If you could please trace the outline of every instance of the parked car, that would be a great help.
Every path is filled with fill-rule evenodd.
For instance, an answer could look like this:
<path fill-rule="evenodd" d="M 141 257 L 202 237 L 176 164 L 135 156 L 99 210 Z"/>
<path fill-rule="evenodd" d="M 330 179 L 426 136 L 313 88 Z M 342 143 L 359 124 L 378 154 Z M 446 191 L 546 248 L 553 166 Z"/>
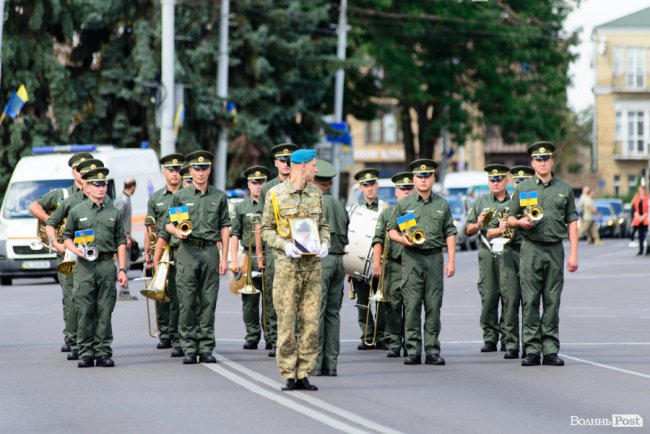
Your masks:
<path fill-rule="evenodd" d="M 445 198 L 449 203 L 452 213 L 454 224 L 457 230 L 457 236 L 456 243 L 460 250 L 465 251 L 470 250 L 476 250 L 478 247 L 478 233 L 468 237 L 464 232 L 464 228 L 467 215 L 463 201 L 460 196 L 445 196 Z"/>
<path fill-rule="evenodd" d="M 618 218 L 611 204 L 604 202 L 595 202 L 594 205 L 597 212 L 595 217 L 595 221 L 598 225 L 599 234 L 601 238 L 609 237 L 614 238 L 619 231 Z"/>
<path fill-rule="evenodd" d="M 618 237 L 627 237 L 631 226 L 630 214 L 625 212 L 625 207 L 622 199 L 616 198 L 606 198 L 602 199 L 598 199 L 595 204 L 602 203 L 607 203 L 611 205 L 614 210 L 616 222 L 617 222 L 617 230 L 615 235 L 618 239 Z"/>

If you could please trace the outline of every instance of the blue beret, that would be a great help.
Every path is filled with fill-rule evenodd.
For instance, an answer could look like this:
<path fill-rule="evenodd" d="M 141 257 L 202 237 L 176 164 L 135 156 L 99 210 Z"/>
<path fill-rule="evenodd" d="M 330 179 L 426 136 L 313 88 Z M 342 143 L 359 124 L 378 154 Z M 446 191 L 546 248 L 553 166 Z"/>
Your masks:
<path fill-rule="evenodd" d="M 306 163 L 316 158 L 316 150 L 300 149 L 291 154 L 291 158 L 290 159 L 291 163 Z"/>

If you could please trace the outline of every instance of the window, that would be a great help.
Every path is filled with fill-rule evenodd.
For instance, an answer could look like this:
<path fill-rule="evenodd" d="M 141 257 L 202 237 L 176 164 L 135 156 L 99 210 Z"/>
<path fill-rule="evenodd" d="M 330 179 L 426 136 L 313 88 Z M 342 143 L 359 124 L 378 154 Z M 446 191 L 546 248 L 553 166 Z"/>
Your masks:
<path fill-rule="evenodd" d="M 623 75 L 623 48 L 621 47 L 614 47 L 613 51 L 614 71 L 614 76 L 619 77 Z"/>
<path fill-rule="evenodd" d="M 644 85 L 644 52 L 643 48 L 635 47 L 627 47 L 626 74 L 626 86 L 630 88 L 642 88 Z"/>
<path fill-rule="evenodd" d="M 649 142 L 650 144 L 650 100 L 637 100 L 635 101 L 617 101 L 614 108 L 615 122 L 615 142 L 616 152 L 624 156 L 629 156 L 636 157 L 650 155 Z"/>
<path fill-rule="evenodd" d="M 389 113 L 382 116 L 382 117 L 366 123 L 366 139 L 367 143 L 398 143 L 401 139 L 401 132 L 398 126 L 396 113 Z"/>
<path fill-rule="evenodd" d="M 636 187 L 636 175 L 628 175 L 627 186 L 628 184 L 628 192 L 630 193 L 635 191 Z"/>
<path fill-rule="evenodd" d="M 397 143 L 397 125 L 396 118 L 394 114 L 390 113 L 383 116 L 384 136 L 384 142 L 389 143 Z"/>
<path fill-rule="evenodd" d="M 627 141 L 627 152 L 631 154 L 644 153 L 644 111 L 628 111 L 627 116 L 628 120 Z"/>
<path fill-rule="evenodd" d="M 617 198 L 620 194 L 620 183 L 621 185 L 620 179 L 620 175 L 614 175 L 613 182 L 614 192 L 614 194 Z"/>
<path fill-rule="evenodd" d="M 619 110 L 617 110 L 615 116 L 615 137 L 617 141 L 622 141 L 623 139 L 623 113 Z"/>
<path fill-rule="evenodd" d="M 381 119 L 376 119 L 372 121 L 367 123 L 366 122 L 367 136 L 367 143 L 377 143 L 381 142 L 382 131 L 381 130 Z"/>

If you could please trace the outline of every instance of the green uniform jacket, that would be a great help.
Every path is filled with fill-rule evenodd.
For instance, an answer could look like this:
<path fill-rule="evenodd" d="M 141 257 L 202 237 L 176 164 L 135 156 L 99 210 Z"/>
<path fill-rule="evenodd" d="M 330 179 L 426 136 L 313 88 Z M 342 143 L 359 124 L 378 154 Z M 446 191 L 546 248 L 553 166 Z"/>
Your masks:
<path fill-rule="evenodd" d="M 477 198 L 469 210 L 463 231 L 466 231 L 467 225 L 477 223 L 478 216 L 484 211 L 491 209 L 496 209 L 487 225 L 483 226 L 480 230 L 480 235 L 482 235 L 483 239 L 479 238 L 479 242 L 482 247 L 490 249 L 482 239 L 489 241 L 487 234 L 487 229 L 490 228 L 498 227 L 499 223 L 499 216 L 501 212 L 507 212 L 510 202 L 510 197 L 506 194 L 504 201 L 500 202 L 492 193 L 488 193 L 482 195 Z"/>
<path fill-rule="evenodd" d="M 176 192 L 173 196 L 171 207 L 188 206 L 189 219 L 192 225 L 192 231 L 189 238 L 216 242 L 221 240 L 220 230 L 225 227 L 230 227 L 230 221 L 227 200 L 225 193 L 218 189 L 212 186 L 208 186 L 205 194 L 191 185 Z M 169 241 L 171 236 L 165 230 L 159 234 L 165 240 Z M 166 214 L 165 224 L 170 223 L 169 213 Z"/>
<path fill-rule="evenodd" d="M 149 200 L 147 207 L 147 215 L 155 219 L 158 237 L 163 231 L 166 235 L 165 224 L 169 209 L 171 206 L 174 192 L 169 191 L 165 186 L 155 192 Z M 180 242 L 177 238 L 172 236 L 170 243 L 170 247 L 178 247 Z"/>
<path fill-rule="evenodd" d="M 525 192 L 537 192 L 537 200 L 543 211 L 542 220 L 536 221 L 532 229 L 520 231 L 522 235 L 526 240 L 551 243 L 560 241 L 568 236 L 567 223 L 578 220 L 573 191 L 569 184 L 556 177 L 552 178 L 548 184 L 544 184 L 536 175 L 517 185 L 510 203 L 509 216 L 521 217 L 526 207 L 520 206 L 520 193 Z"/>
<path fill-rule="evenodd" d="M 284 221 L 296 217 L 305 217 L 314 219 L 319 229 L 320 241 L 330 245 L 330 228 L 324 213 L 322 195 L 319 189 L 308 182 L 303 190 L 296 190 L 289 181 L 285 181 L 269 190 L 265 200 L 262 224 L 262 236 L 265 243 L 274 250 L 275 264 L 277 270 L 283 267 L 294 268 L 298 267 L 302 270 L 317 269 L 321 266 L 320 259 L 316 255 L 304 256 L 296 260 L 288 257 L 284 252 L 285 245 L 292 242 L 291 235 L 281 236 L 277 230 L 271 197 L 274 192 L 277 196 L 277 201 L 280 215 Z"/>
<path fill-rule="evenodd" d="M 94 240 L 87 245 L 90 247 L 96 247 L 99 253 L 115 253 L 119 244 L 126 244 L 126 239 L 121 214 L 112 204 L 102 204 L 98 205 L 90 200 L 85 200 L 80 203 L 70 210 L 63 235 L 63 240 L 70 239 L 74 241 L 76 231 L 90 229 L 94 229 Z"/>
<path fill-rule="evenodd" d="M 235 205 L 234 214 L 231 219 L 231 236 L 237 236 L 239 239 L 243 248 L 248 249 L 251 230 L 251 217 L 256 214 L 261 218 L 263 209 L 260 202 L 255 202 L 250 196 Z M 253 235 L 251 242 L 253 256 L 255 254 L 256 248 L 255 237 Z"/>
<path fill-rule="evenodd" d="M 323 191 L 323 204 L 327 221 L 329 225 L 330 233 L 330 243 L 329 254 L 343 255 L 345 252 L 345 246 L 349 244 L 348 235 L 349 217 L 344 207 L 338 200 L 334 198 L 329 190 Z"/>
<path fill-rule="evenodd" d="M 457 233 L 449 204 L 444 198 L 435 193 L 431 192 L 429 197 L 425 200 L 417 193 L 412 194 L 401 200 L 395 206 L 395 213 L 388 222 L 388 231 L 394 229 L 401 232 L 397 222 L 397 218 L 413 211 L 416 222 L 416 226 L 411 228 L 411 230 L 419 229 L 425 232 L 426 239 L 422 244 L 411 247 L 415 249 L 429 249 L 446 247 L 446 238 Z"/>
<path fill-rule="evenodd" d="M 78 190 L 66 199 L 62 201 L 60 206 L 56 210 L 50 217 L 47 221 L 47 225 L 57 228 L 62 224 L 64 220 L 69 215 L 70 210 L 88 198 L 81 190 Z"/>
<path fill-rule="evenodd" d="M 383 246 L 387 235 L 387 227 L 391 217 L 393 217 L 395 209 L 395 204 L 383 210 L 380 215 L 377 221 L 374 238 L 372 240 L 372 245 L 379 243 Z M 389 239 L 388 242 L 388 258 L 398 261 L 401 261 L 402 254 L 404 246 Z"/>

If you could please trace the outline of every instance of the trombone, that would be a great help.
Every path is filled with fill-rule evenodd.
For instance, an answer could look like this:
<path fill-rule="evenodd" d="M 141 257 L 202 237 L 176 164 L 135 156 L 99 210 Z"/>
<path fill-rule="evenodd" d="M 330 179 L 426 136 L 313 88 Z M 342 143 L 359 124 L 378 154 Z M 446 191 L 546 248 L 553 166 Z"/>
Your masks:
<path fill-rule="evenodd" d="M 238 292 L 243 295 L 254 295 L 260 293 L 253 284 L 252 275 L 252 264 L 253 260 L 252 249 L 252 245 L 253 237 L 256 231 L 253 226 L 260 221 L 258 214 L 253 214 L 250 218 L 249 240 L 248 247 L 248 261 L 246 273 L 246 282 L 243 288 L 239 289 Z"/>
<path fill-rule="evenodd" d="M 370 295 L 368 301 L 368 305 L 356 305 L 362 309 L 367 309 L 363 343 L 368 346 L 375 346 L 377 342 L 377 334 L 379 315 L 380 304 L 388 301 L 385 297 L 383 290 L 384 286 L 386 265 L 387 257 L 389 249 L 389 239 L 388 234 L 386 231 L 381 260 L 381 270 L 378 282 L 377 288 L 374 294 Z M 374 330 L 371 340 L 367 339 L 371 315 L 371 303 L 375 301 Z"/>

